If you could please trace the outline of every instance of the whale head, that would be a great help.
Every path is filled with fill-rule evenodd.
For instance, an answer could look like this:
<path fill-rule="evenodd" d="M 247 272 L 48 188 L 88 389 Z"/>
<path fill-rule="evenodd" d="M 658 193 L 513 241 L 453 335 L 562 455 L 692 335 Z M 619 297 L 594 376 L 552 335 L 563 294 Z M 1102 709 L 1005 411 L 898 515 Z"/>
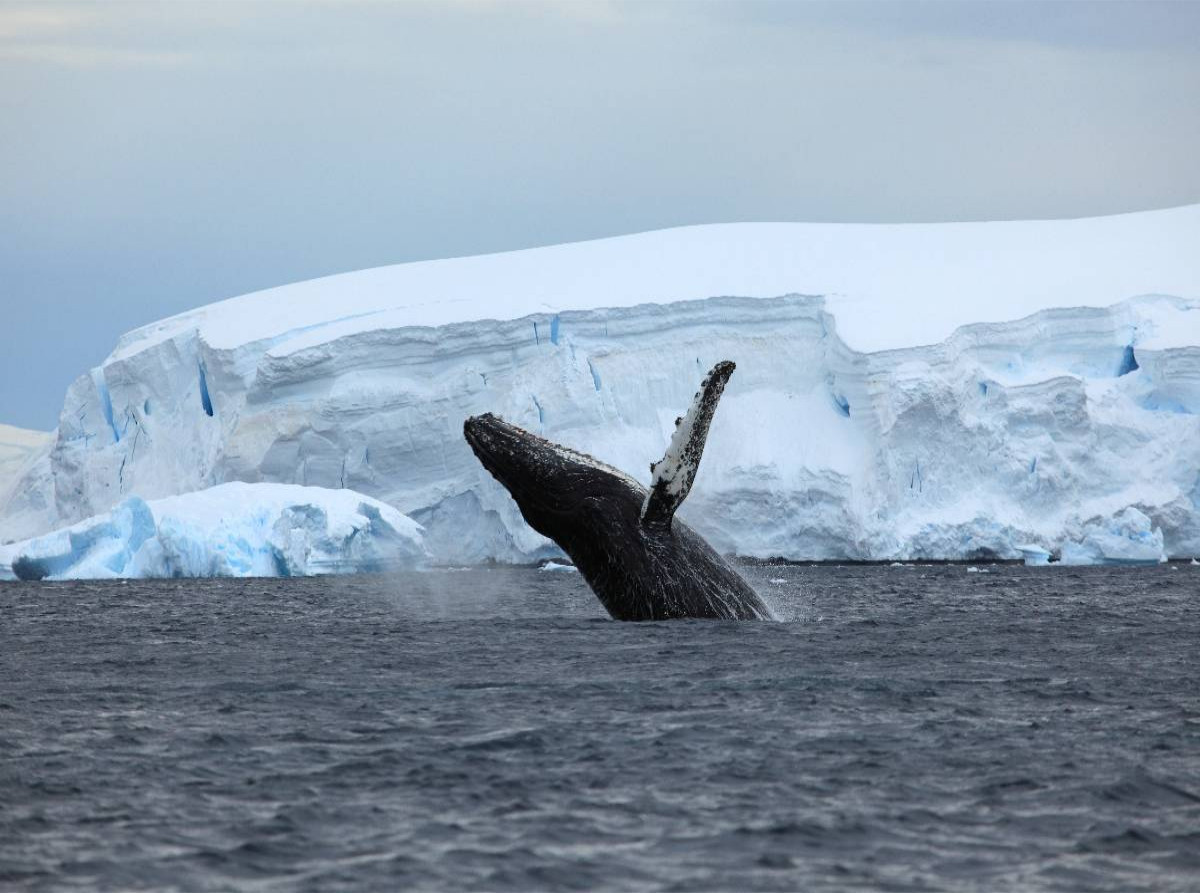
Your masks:
<path fill-rule="evenodd" d="M 646 490 L 627 475 L 585 454 L 552 442 L 488 413 L 466 419 L 464 426 L 464 436 L 483 466 L 509 491 L 527 522 L 541 534 L 561 543 L 588 536 L 590 530 L 620 521 L 636 525 Z"/>

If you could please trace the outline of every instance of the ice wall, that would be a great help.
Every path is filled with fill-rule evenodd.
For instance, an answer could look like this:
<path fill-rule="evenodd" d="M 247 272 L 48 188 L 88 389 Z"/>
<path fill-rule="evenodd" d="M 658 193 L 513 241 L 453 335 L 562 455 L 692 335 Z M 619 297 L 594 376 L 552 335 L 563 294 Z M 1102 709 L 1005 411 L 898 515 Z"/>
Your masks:
<path fill-rule="evenodd" d="M 1168 555 L 1200 554 L 1200 265 L 1190 248 L 1200 243 L 1200 208 L 1091 221 L 916 227 L 704 227 L 505 255 L 388 268 L 287 287 L 218 304 L 129 333 L 103 365 L 78 379 L 67 394 L 54 448 L 25 478 L 3 510 L 0 539 L 24 537 L 106 511 L 132 494 L 148 500 L 232 481 L 292 483 L 368 493 L 420 521 L 435 562 L 527 561 L 556 551 L 522 523 L 511 499 L 477 464 L 461 436 L 463 418 L 487 410 L 626 469 L 644 481 L 706 370 L 723 358 L 739 364 L 715 419 L 696 485 L 681 514 L 722 549 L 746 555 L 821 558 L 1020 557 L 1018 545 L 1057 551 L 1132 506 L 1161 531 Z M 713 297 L 738 282 L 754 297 Z M 817 291 L 811 284 L 859 291 Z M 1142 293 L 1164 287 L 1175 296 Z"/>

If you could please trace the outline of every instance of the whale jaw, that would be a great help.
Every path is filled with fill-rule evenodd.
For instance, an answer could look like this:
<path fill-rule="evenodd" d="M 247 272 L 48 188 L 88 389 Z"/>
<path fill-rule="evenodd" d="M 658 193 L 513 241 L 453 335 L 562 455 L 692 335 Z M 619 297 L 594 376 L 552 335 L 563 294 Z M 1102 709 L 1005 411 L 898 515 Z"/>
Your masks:
<path fill-rule="evenodd" d="M 567 543 L 589 535 L 588 528 L 602 526 L 605 515 L 622 514 L 626 505 L 639 506 L 645 497 L 646 489 L 623 473 L 585 454 L 550 441 L 488 413 L 464 421 L 464 436 L 485 469 L 510 492 L 528 523 L 536 530 L 569 551 Z"/>

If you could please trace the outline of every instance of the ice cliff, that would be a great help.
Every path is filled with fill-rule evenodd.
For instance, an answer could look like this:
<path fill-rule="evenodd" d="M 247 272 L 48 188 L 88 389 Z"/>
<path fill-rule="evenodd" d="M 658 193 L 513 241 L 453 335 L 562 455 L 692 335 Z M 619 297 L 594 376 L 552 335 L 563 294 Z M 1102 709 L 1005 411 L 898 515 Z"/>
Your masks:
<path fill-rule="evenodd" d="M 463 418 L 487 410 L 630 471 L 644 481 L 706 370 L 723 358 L 738 364 L 715 420 L 695 487 L 681 514 L 723 551 L 795 558 L 1020 558 L 1020 546 L 1055 553 L 1102 530 L 1120 531 L 1128 508 L 1144 515 L 1170 555 L 1200 554 L 1200 205 L 1163 211 L 1071 221 L 886 226 L 765 224 L 701 226 L 505 254 L 385 267 L 287 286 L 214 304 L 127 333 L 104 364 L 80 376 L 68 392 L 53 447 L 26 469 L 1 509 L 0 540 L 23 538 L 107 512 L 133 495 L 150 501 L 237 480 L 359 490 L 423 524 L 434 562 L 517 561 L 557 553 L 524 525 L 508 495 L 481 469 L 461 436 Z"/>
<path fill-rule="evenodd" d="M 84 579 L 130 577 L 296 576 L 412 568 L 425 558 L 418 525 L 390 506 L 352 491 L 278 484 L 247 484 L 234 481 L 193 493 L 146 502 L 135 496 L 128 497 L 110 511 L 40 537 L 0 547 L 0 579 Z"/>

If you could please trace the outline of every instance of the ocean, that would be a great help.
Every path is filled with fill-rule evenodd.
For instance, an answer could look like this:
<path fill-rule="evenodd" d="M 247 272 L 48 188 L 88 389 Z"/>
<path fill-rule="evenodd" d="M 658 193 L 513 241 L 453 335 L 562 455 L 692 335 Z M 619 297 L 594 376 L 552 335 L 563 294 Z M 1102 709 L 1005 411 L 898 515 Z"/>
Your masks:
<path fill-rule="evenodd" d="M 632 625 L 610 621 L 577 573 L 506 567 L 358 577 L 0 584 L 0 888 L 7 890 L 980 890 L 1194 891 L 1200 888 L 1200 567 L 1102 568 L 811 566 L 744 566 L 743 571 L 783 618 L 777 623 L 691 621 Z"/>

